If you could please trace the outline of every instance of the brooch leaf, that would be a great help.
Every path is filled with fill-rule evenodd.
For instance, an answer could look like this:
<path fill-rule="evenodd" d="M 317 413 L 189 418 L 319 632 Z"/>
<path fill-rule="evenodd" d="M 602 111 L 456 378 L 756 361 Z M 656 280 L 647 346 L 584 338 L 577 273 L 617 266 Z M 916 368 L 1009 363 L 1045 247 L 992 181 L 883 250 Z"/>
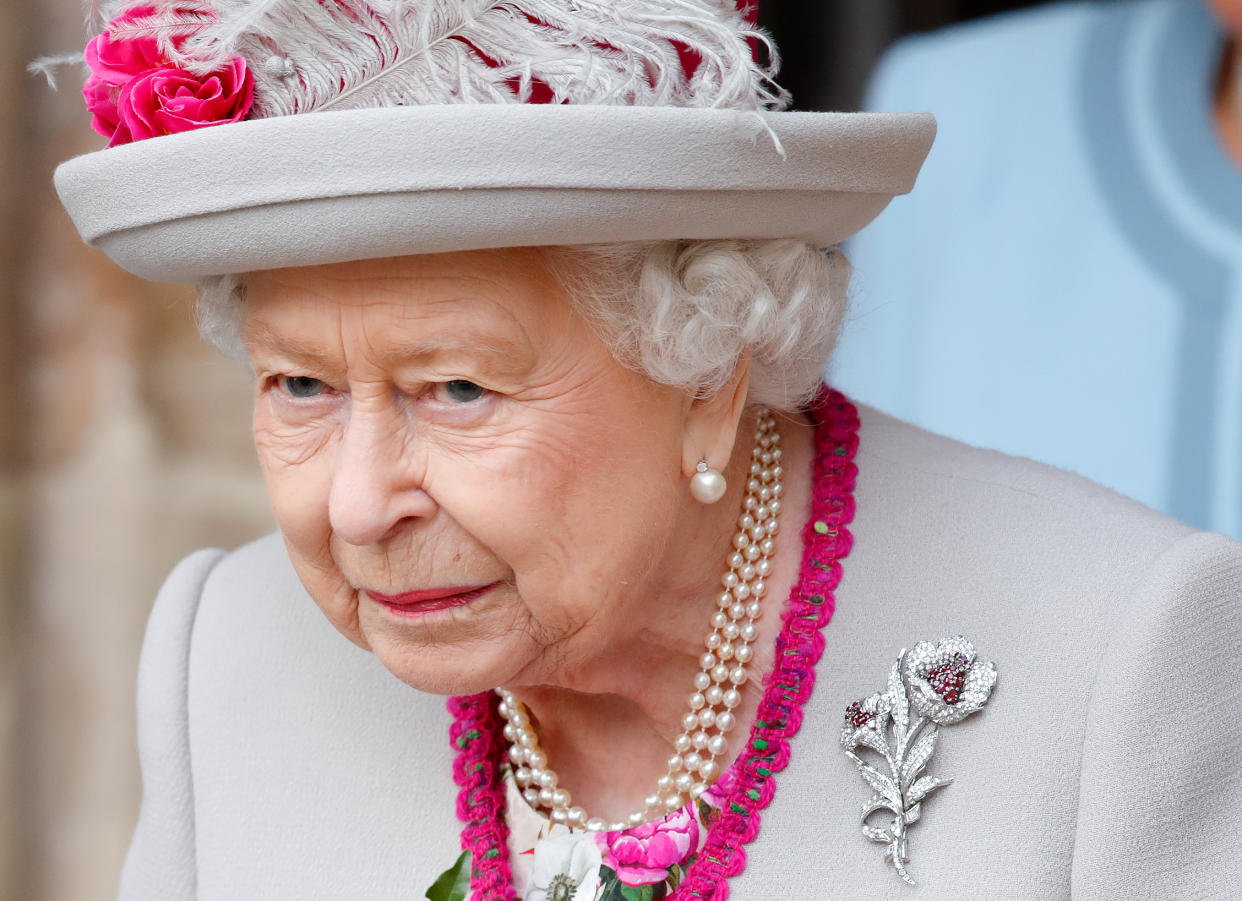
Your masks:
<path fill-rule="evenodd" d="M 868 839 L 886 846 L 885 857 L 904 881 L 913 886 L 915 881 L 908 871 L 907 830 L 920 818 L 923 801 L 935 790 L 951 783 L 951 778 L 923 775 L 939 740 L 939 727 L 955 724 L 985 706 L 997 679 L 996 667 L 991 661 L 977 660 L 973 644 L 959 635 L 937 643 L 919 642 L 911 651 L 901 650 L 890 672 L 886 689 L 847 706 L 840 744 L 874 794 L 862 808 L 862 834 Z M 862 756 L 866 750 L 873 764 Z"/>

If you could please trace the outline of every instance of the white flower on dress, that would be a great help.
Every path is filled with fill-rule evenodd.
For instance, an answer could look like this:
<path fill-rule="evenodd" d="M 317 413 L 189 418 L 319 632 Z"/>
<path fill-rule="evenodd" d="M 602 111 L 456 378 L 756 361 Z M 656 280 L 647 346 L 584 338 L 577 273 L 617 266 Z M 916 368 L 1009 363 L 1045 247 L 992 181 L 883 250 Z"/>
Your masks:
<path fill-rule="evenodd" d="M 982 708 L 988 699 L 997 678 L 995 666 L 989 661 L 977 661 L 974 645 L 964 637 L 956 636 L 936 643 L 921 641 L 904 657 L 905 679 L 911 704 L 919 714 L 941 725 L 954 724 Z"/>
<path fill-rule="evenodd" d="M 530 882 L 525 901 L 595 901 L 600 889 L 601 852 L 591 833 L 577 833 L 542 839 L 536 843 Z"/>

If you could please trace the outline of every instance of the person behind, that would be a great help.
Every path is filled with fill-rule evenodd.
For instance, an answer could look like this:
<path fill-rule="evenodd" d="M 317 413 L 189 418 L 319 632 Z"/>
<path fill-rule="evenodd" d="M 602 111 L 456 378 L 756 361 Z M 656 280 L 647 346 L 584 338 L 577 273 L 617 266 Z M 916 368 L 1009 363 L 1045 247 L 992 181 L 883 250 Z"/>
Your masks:
<path fill-rule="evenodd" d="M 883 898 L 931 898 L 1115 898 L 1228 892 L 1242 880 L 1242 727 L 1236 650 L 1242 642 L 1242 545 L 1196 531 L 1074 475 L 937 437 L 855 403 L 820 381 L 842 315 L 849 268 L 834 246 L 911 185 L 935 132 L 928 115 L 794 114 L 749 45 L 762 37 L 739 11 L 716 0 L 472 0 L 117 3 L 87 51 L 87 102 L 110 147 L 63 164 L 57 188 L 85 238 L 130 270 L 159 281 L 199 281 L 202 333 L 254 374 L 254 438 L 279 532 L 235 551 L 199 550 L 178 566 L 155 601 L 138 686 L 144 802 L 120 887 L 124 901 L 342 898 L 561 901 Z"/>
<path fill-rule="evenodd" d="M 1242 536 L 1242 52 L 1242 4 L 1235 0 L 1125 0 L 1043 6 L 904 40 L 887 53 L 875 75 L 867 106 L 876 109 L 926 108 L 937 113 L 941 132 L 915 191 L 852 241 L 848 252 L 859 269 L 851 311 L 831 372 L 836 385 L 890 413 L 961 440 L 1043 460 L 1088 476 L 1201 528 Z"/>

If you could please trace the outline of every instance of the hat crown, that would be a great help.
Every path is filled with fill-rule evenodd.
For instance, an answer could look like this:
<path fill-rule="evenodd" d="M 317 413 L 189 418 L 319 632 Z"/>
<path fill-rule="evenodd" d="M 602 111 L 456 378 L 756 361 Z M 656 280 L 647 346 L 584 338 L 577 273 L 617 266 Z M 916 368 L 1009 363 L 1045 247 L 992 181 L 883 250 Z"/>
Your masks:
<path fill-rule="evenodd" d="M 155 38 L 171 63 L 206 74 L 240 55 L 254 76 L 254 102 L 247 118 L 264 118 L 316 111 L 415 105 L 536 102 L 599 105 L 698 107 L 748 110 L 783 109 L 789 96 L 773 82 L 777 57 L 766 36 L 753 25 L 754 4 L 742 0 L 742 10 L 731 0 L 209 0 L 122 0 L 102 5 L 112 39 Z M 769 46 L 770 65 L 759 64 L 752 49 L 758 42 Z"/>

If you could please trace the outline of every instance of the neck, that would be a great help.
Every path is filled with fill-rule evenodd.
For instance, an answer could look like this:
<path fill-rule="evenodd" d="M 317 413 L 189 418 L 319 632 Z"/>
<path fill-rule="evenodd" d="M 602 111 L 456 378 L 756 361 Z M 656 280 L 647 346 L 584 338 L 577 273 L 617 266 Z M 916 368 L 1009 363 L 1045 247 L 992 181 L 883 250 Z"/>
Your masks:
<path fill-rule="evenodd" d="M 1223 55 L 1219 79 L 1216 84 L 1214 110 L 1217 129 L 1221 141 L 1227 152 L 1238 165 L 1242 168 L 1242 43 L 1236 38 L 1229 42 Z"/>
<path fill-rule="evenodd" d="M 606 645 L 588 655 L 567 662 L 555 679 L 507 686 L 524 702 L 535 724 L 541 744 L 563 787 L 593 815 L 615 820 L 640 807 L 665 771 L 675 737 L 680 733 L 710 625 L 740 511 L 750 460 L 754 420 L 747 417 L 739 430 L 740 439 L 725 474 L 731 488 L 717 505 L 689 507 L 663 564 L 644 581 L 644 591 L 635 592 L 634 609 L 619 615 Z M 761 697 L 762 677 L 772 668 L 774 639 L 781 626 L 780 609 L 795 583 L 801 560 L 800 531 L 809 508 L 813 451 L 813 426 L 802 417 L 777 416 L 782 437 L 785 494 L 781 522 L 753 659 L 728 750 L 719 760 L 724 767 L 737 755 Z"/>

